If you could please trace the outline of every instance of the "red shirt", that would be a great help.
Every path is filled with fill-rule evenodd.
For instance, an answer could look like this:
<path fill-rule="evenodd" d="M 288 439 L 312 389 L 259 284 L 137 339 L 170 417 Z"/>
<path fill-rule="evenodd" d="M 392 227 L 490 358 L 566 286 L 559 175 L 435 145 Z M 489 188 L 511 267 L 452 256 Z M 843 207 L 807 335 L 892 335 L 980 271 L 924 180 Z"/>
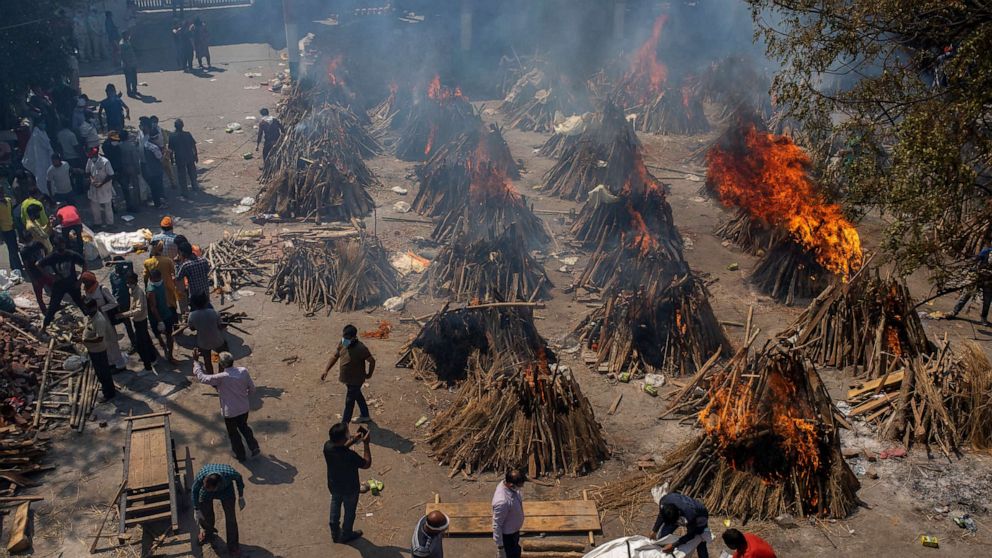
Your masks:
<path fill-rule="evenodd" d="M 742 554 L 740 551 L 735 551 L 733 558 L 776 558 L 774 551 L 768 543 L 756 535 L 749 533 L 745 533 L 744 537 L 748 546 Z"/>
<path fill-rule="evenodd" d="M 61 224 L 64 226 L 71 226 L 80 225 L 82 222 L 75 206 L 67 205 L 57 210 L 56 215 L 61 218 Z"/>

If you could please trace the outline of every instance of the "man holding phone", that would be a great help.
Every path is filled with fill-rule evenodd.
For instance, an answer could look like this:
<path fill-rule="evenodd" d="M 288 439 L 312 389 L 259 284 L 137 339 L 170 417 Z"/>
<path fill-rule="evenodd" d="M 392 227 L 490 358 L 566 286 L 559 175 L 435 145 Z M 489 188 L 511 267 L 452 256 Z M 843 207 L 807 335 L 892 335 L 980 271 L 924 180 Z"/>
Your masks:
<path fill-rule="evenodd" d="M 350 436 L 348 423 L 334 423 L 329 430 L 329 440 L 324 444 L 323 452 L 327 467 L 327 484 L 331 495 L 329 524 L 333 542 L 346 544 L 363 536 L 363 531 L 353 529 L 360 492 L 359 469 L 370 469 L 372 462 L 370 447 L 370 434 L 366 428 L 360 427 L 356 435 Z M 359 442 L 363 443 L 363 452 L 362 456 L 350 448 Z M 344 510 L 343 525 L 340 524 L 342 506 Z"/>

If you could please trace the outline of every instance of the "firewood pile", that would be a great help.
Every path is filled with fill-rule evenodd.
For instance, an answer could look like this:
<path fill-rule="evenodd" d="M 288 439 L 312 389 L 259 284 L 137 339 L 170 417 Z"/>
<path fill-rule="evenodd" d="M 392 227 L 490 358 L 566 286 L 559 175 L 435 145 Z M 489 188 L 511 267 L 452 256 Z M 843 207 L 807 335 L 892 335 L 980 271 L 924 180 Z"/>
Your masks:
<path fill-rule="evenodd" d="M 546 67 L 534 67 L 521 76 L 505 95 L 500 110 L 507 118 L 510 127 L 526 131 L 551 132 L 557 120 L 589 110 L 589 94 L 582 83 L 575 83 L 562 73 Z"/>
<path fill-rule="evenodd" d="M 347 312 L 376 306 L 388 298 L 399 295 L 398 277 L 395 270 L 389 262 L 388 254 L 377 238 L 365 236 L 359 239 L 351 238 L 329 239 L 314 241 L 295 241 L 285 248 L 282 257 L 276 265 L 266 292 L 271 295 L 273 301 L 294 303 L 310 317 L 323 309 L 328 316 L 332 311 Z"/>
<path fill-rule="evenodd" d="M 226 297 L 230 297 L 238 290 L 248 287 L 266 287 L 274 263 L 272 242 L 264 242 L 261 229 L 253 231 L 240 231 L 233 235 L 226 235 L 222 240 L 209 244 L 203 252 L 203 256 L 210 264 L 210 272 L 211 292 L 220 295 L 220 301 L 223 305 Z"/>
<path fill-rule="evenodd" d="M 371 212 L 373 204 L 372 198 L 366 190 L 379 184 L 378 180 L 362 159 L 380 152 L 381 147 L 358 122 L 353 113 L 336 105 L 326 105 L 315 112 L 309 113 L 304 121 L 286 130 L 265 164 L 261 179 L 263 183 L 255 204 L 255 210 L 260 213 L 273 213 L 292 218 L 326 217 L 335 220 L 348 220 L 353 217 L 363 217 Z"/>
<path fill-rule="evenodd" d="M 712 513 L 754 520 L 770 519 L 782 515 L 845 518 L 861 503 L 856 494 L 861 485 L 841 455 L 839 431 L 831 398 L 815 370 L 800 354 L 772 340 L 757 352 L 742 350 L 731 359 L 709 388 L 708 403 L 698 416 L 704 433 L 673 451 L 659 467 L 599 488 L 595 493 L 601 508 L 619 509 L 644 500 L 651 487 L 668 481 L 670 489 L 700 499 Z"/>
<path fill-rule="evenodd" d="M 372 136 L 387 147 L 392 147 L 396 140 L 396 134 L 403 126 L 410 113 L 413 104 L 412 93 L 410 89 L 400 89 L 394 82 L 389 89 L 389 95 L 379 103 L 370 109 L 368 113 L 371 122 L 369 130 Z"/>
<path fill-rule="evenodd" d="M 509 178 L 518 179 L 520 175 L 518 164 L 513 158 L 499 128 L 491 123 L 460 134 L 453 140 L 437 148 L 425 163 L 417 166 L 415 172 L 421 185 L 412 205 L 413 209 L 422 215 L 436 216 L 448 213 L 461 203 L 468 194 L 473 175 L 483 166 L 487 166 Z"/>
<path fill-rule="evenodd" d="M 450 467 L 452 476 L 458 473 L 468 474 L 526 466 L 530 476 L 583 475 L 597 468 L 610 454 L 591 406 L 569 371 L 556 363 L 558 358 L 536 334 L 530 313 L 514 309 L 517 328 L 524 332 L 508 334 L 508 351 L 493 343 L 484 358 L 477 355 L 468 358 L 468 375 L 450 405 L 439 412 L 432 421 L 427 441 L 434 456 Z M 493 332 L 496 324 L 490 323 L 483 327 Z M 487 312 L 490 321 L 496 316 Z"/>
<path fill-rule="evenodd" d="M 554 125 L 554 133 L 537 151 L 540 156 L 556 160 L 562 157 L 566 151 L 577 143 L 581 135 L 588 127 L 597 125 L 601 117 L 599 113 L 588 112 L 583 114 L 568 117 Z"/>
<path fill-rule="evenodd" d="M 733 243 L 747 253 L 755 255 L 762 255 L 766 253 L 774 246 L 776 238 L 775 232 L 768 225 L 752 217 L 746 210 L 738 209 L 732 218 L 720 224 L 715 231 L 716 236 Z"/>
<path fill-rule="evenodd" d="M 634 126 L 637 131 L 660 134 L 683 135 L 701 134 L 710 131 L 710 125 L 704 113 L 702 100 L 691 85 L 684 85 L 679 88 L 666 87 L 657 95 L 635 105 L 627 105 L 625 112 L 634 117 Z"/>
<path fill-rule="evenodd" d="M 503 174 L 486 164 L 471 173 L 471 182 L 467 192 L 452 209 L 438 219 L 432 234 L 432 239 L 437 242 L 447 242 L 461 226 L 460 221 L 467 227 L 476 238 L 496 238 L 512 225 L 519 226 L 530 246 L 539 246 L 551 242 L 551 235 L 546 223 L 531 210 L 525 197 L 520 194 Z"/>
<path fill-rule="evenodd" d="M 810 300 L 835 280 L 835 276 L 830 273 L 804 248 L 789 238 L 780 238 L 758 261 L 748 280 L 757 287 L 759 291 L 786 305 L 792 306 L 797 299 Z"/>
<path fill-rule="evenodd" d="M 415 338 L 401 349 L 401 356 L 395 367 L 411 368 L 420 373 L 433 372 L 440 381 L 453 385 L 467 378 L 470 358 L 477 358 L 482 366 L 488 366 L 501 355 L 515 355 L 515 360 L 522 360 L 547 344 L 534 325 L 532 308 L 543 306 L 539 304 L 513 302 L 501 303 L 473 304 L 459 308 L 450 308 L 450 302 L 434 314 L 417 320 L 426 320 Z"/>
<path fill-rule="evenodd" d="M 481 124 L 481 119 L 467 98 L 462 95 L 460 89 L 453 90 L 441 85 L 439 77 L 435 77 L 429 88 L 427 97 L 415 100 L 395 145 L 395 156 L 403 161 L 425 161 L 438 148 L 465 132 L 477 129 Z"/>
<path fill-rule="evenodd" d="M 633 129 L 618 106 L 608 102 L 604 107 L 601 119 L 590 123 L 572 146 L 565 149 L 557 163 L 544 175 L 544 188 L 548 193 L 570 200 L 584 200 L 593 189 L 603 184 L 614 195 L 622 191 L 628 180 L 637 179 L 633 176 L 639 169 L 634 160 L 640 157 L 641 145 Z"/>
<path fill-rule="evenodd" d="M 550 299 L 553 286 L 542 264 L 535 259 L 528 249 L 528 241 L 519 225 L 512 224 L 496 237 L 479 237 L 471 231 L 477 224 L 462 220 L 460 228 L 442 249 L 427 270 L 424 279 L 423 286 L 432 296 L 445 297 L 455 301 L 533 301 Z"/>

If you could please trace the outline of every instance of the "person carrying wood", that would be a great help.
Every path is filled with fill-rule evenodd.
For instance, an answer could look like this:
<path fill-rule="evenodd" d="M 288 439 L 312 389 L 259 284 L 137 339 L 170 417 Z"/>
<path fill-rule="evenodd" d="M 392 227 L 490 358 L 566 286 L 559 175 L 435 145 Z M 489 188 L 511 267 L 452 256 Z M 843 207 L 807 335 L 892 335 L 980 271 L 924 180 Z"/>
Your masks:
<path fill-rule="evenodd" d="M 411 553 L 414 558 L 443 558 L 443 537 L 449 526 L 449 518 L 441 511 L 435 510 L 420 518 L 414 530 L 411 545 Z"/>
<path fill-rule="evenodd" d="M 370 444 L 370 433 L 362 427 L 354 437 L 350 436 L 347 423 L 334 423 L 328 431 L 329 439 L 324 445 L 323 452 L 327 468 L 327 486 L 331 495 L 329 519 L 329 525 L 333 543 L 345 544 L 363 536 L 362 530 L 353 530 L 361 487 L 358 470 L 369 469 L 372 463 Z M 363 442 L 363 455 L 360 455 L 349 447 L 359 442 Z M 344 510 L 343 525 L 341 514 Z"/>
<path fill-rule="evenodd" d="M 493 538 L 497 548 L 497 558 L 521 558 L 522 550 L 520 544 L 520 531 L 524 522 L 524 517 L 522 490 L 527 478 L 521 469 L 512 469 L 506 472 L 504 479 L 496 488 L 492 499 L 493 519 Z"/>
<path fill-rule="evenodd" d="M 665 495 L 659 502 L 659 512 L 652 531 L 656 539 L 662 539 L 674 533 L 680 525 L 685 525 L 686 533 L 674 542 L 663 547 L 663 552 L 670 553 L 677 549 L 689 557 L 695 550 L 700 558 L 708 558 L 707 542 L 712 542 L 713 538 L 712 534 L 708 527 L 708 511 L 702 503 L 688 496 L 673 492 Z"/>
<path fill-rule="evenodd" d="M 223 332 L 226 327 L 217 311 L 210 307 L 208 298 L 205 294 L 201 293 L 190 298 L 191 310 L 187 319 L 187 327 L 195 333 L 195 341 L 198 352 L 203 358 L 203 365 L 209 375 L 214 373 L 213 357 L 214 354 L 220 355 L 228 346 Z"/>
<path fill-rule="evenodd" d="M 752 533 L 743 533 L 736 529 L 731 528 L 724 532 L 722 536 L 723 540 L 727 547 L 734 551 L 733 558 L 777 558 L 771 546 L 763 539 Z"/>
<path fill-rule="evenodd" d="M 224 512 L 228 554 L 232 558 L 241 557 L 239 535 L 235 507 L 235 486 L 237 490 L 238 510 L 243 510 L 246 504 L 244 496 L 245 483 L 241 475 L 231 466 L 224 464 L 206 464 L 196 475 L 191 490 L 194 509 L 194 517 L 201 529 L 197 541 L 202 546 L 208 544 L 217 532 L 213 504 L 213 500 L 220 500 Z"/>
<path fill-rule="evenodd" d="M 342 424 L 351 422 L 355 404 L 359 406 L 360 416 L 354 420 L 358 423 L 372 422 L 367 403 L 361 390 L 366 380 L 370 379 L 374 373 L 376 362 L 370 351 L 358 338 L 358 330 L 354 325 L 348 324 L 343 329 L 343 336 L 334 354 L 329 361 L 321 377 L 324 382 L 330 370 L 336 363 L 340 362 L 339 375 L 339 381 L 346 385 L 347 390 L 344 411 L 342 415 Z M 366 361 L 369 365 L 366 371 Z"/>

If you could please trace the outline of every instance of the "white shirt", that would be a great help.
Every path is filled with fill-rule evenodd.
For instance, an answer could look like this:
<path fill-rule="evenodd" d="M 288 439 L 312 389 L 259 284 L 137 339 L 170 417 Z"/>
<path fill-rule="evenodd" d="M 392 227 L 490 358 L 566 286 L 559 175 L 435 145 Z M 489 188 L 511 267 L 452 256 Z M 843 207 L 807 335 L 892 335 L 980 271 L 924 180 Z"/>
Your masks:
<path fill-rule="evenodd" d="M 60 167 L 56 167 L 53 165 L 49 166 L 46 174 L 49 185 L 53 194 L 68 194 L 72 192 L 72 186 L 70 178 L 70 168 L 69 164 L 63 161 Z"/>
<path fill-rule="evenodd" d="M 91 181 L 90 187 L 88 191 L 88 199 L 98 203 L 111 203 L 113 198 L 113 191 L 112 182 L 109 181 L 101 186 L 100 185 L 107 177 L 115 174 L 113 168 L 108 160 L 100 154 L 95 157 L 89 159 L 86 165 L 86 172 L 90 175 Z"/>
<path fill-rule="evenodd" d="M 91 149 L 94 147 L 99 147 L 100 141 L 98 133 L 94 125 L 88 121 L 84 121 L 79 128 L 79 133 L 85 143 L 86 149 Z"/>

